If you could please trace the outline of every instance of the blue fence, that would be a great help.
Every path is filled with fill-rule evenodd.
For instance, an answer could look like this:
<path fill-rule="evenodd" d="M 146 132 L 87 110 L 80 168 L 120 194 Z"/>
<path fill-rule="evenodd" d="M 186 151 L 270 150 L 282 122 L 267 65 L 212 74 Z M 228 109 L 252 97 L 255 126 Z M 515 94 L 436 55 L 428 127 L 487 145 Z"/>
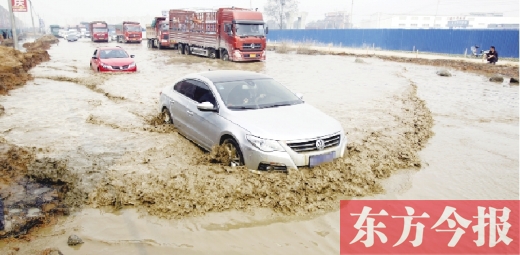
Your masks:
<path fill-rule="evenodd" d="M 466 48 L 471 55 L 470 47 L 476 45 L 487 51 L 491 45 L 496 47 L 499 57 L 508 57 L 519 58 L 519 30 L 480 30 L 458 29 L 313 29 L 291 30 L 276 30 L 272 29 L 269 33 L 267 37 L 269 41 L 280 41 L 287 40 L 296 42 L 313 41 L 317 43 L 332 43 L 337 46 L 360 48 L 366 46 L 379 48 L 383 50 L 388 50 L 411 51 L 416 48 L 420 52 L 444 53 L 449 54 L 464 54 Z"/>

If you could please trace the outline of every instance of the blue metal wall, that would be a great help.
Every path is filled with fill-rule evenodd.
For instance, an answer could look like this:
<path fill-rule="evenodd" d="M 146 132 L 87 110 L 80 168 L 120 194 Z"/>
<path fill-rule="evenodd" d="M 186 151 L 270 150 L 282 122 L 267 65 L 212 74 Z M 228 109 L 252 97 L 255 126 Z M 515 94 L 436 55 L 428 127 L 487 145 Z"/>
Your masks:
<path fill-rule="evenodd" d="M 267 38 L 271 41 L 280 41 L 287 40 L 295 42 L 313 41 L 319 43 L 332 43 L 336 46 L 351 47 L 356 48 L 375 44 L 375 48 L 380 48 L 384 50 L 390 50 L 411 51 L 415 48 L 422 52 L 444 53 L 451 54 L 464 54 L 465 50 L 468 49 L 468 54 L 472 53 L 469 47 L 477 45 L 486 51 L 492 45 L 496 47 L 499 57 L 519 57 L 519 30 L 489 30 L 447 29 L 313 29 L 291 30 L 274 30 L 270 30 Z"/>

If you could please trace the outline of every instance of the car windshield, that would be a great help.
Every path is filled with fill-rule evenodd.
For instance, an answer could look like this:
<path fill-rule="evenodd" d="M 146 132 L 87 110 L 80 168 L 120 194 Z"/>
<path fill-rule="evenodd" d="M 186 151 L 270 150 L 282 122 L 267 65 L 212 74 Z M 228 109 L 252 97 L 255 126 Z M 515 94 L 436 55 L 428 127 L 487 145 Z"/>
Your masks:
<path fill-rule="evenodd" d="M 93 32 L 100 33 L 107 32 L 107 28 L 95 28 L 94 27 Z"/>
<path fill-rule="evenodd" d="M 127 53 L 123 50 L 117 49 L 112 49 L 110 50 L 102 50 L 100 53 L 100 58 L 103 59 L 122 58 L 127 58 L 129 57 Z"/>
<path fill-rule="evenodd" d="M 141 30 L 141 28 L 140 27 L 136 25 L 131 25 L 133 26 L 126 26 L 126 30 L 130 32 L 140 32 Z"/>
<path fill-rule="evenodd" d="M 235 25 L 236 29 L 236 35 L 239 36 L 264 36 L 264 25 L 262 24 L 237 24 Z"/>
<path fill-rule="evenodd" d="M 288 89 L 273 79 L 268 78 L 266 79 L 254 79 L 215 83 L 219 95 L 222 100 L 228 109 L 236 110 L 257 109 L 278 107 L 299 104 L 303 103 L 303 101 Z"/>

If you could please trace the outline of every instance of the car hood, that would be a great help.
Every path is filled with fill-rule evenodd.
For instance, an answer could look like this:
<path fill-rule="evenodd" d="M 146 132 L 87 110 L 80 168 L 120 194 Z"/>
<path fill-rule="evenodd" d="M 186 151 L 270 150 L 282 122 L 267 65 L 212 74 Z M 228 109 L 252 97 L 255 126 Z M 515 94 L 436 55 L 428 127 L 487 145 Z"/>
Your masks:
<path fill-rule="evenodd" d="M 101 63 L 103 63 L 107 65 L 114 66 L 118 66 L 129 65 L 135 61 L 131 58 L 114 58 L 112 59 L 100 59 Z"/>
<path fill-rule="evenodd" d="M 340 123 L 333 118 L 310 105 L 304 103 L 296 105 L 262 109 L 237 111 L 230 111 L 229 116 L 229 120 L 249 131 L 252 135 L 267 139 L 280 140 L 290 140 L 309 139 L 333 134 L 343 130 Z"/>

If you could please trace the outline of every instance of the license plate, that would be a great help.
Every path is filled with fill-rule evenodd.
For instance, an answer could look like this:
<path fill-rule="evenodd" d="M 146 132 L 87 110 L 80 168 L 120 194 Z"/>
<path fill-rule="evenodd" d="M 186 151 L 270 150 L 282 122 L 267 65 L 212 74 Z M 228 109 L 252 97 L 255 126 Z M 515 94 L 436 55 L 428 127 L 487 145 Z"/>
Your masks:
<path fill-rule="evenodd" d="M 335 157 L 335 151 L 331 152 L 326 154 L 310 156 L 309 159 L 309 166 L 312 167 L 316 166 L 323 163 L 331 162 Z"/>
<path fill-rule="evenodd" d="M 250 54 L 250 57 L 256 57 L 256 54 Z"/>

